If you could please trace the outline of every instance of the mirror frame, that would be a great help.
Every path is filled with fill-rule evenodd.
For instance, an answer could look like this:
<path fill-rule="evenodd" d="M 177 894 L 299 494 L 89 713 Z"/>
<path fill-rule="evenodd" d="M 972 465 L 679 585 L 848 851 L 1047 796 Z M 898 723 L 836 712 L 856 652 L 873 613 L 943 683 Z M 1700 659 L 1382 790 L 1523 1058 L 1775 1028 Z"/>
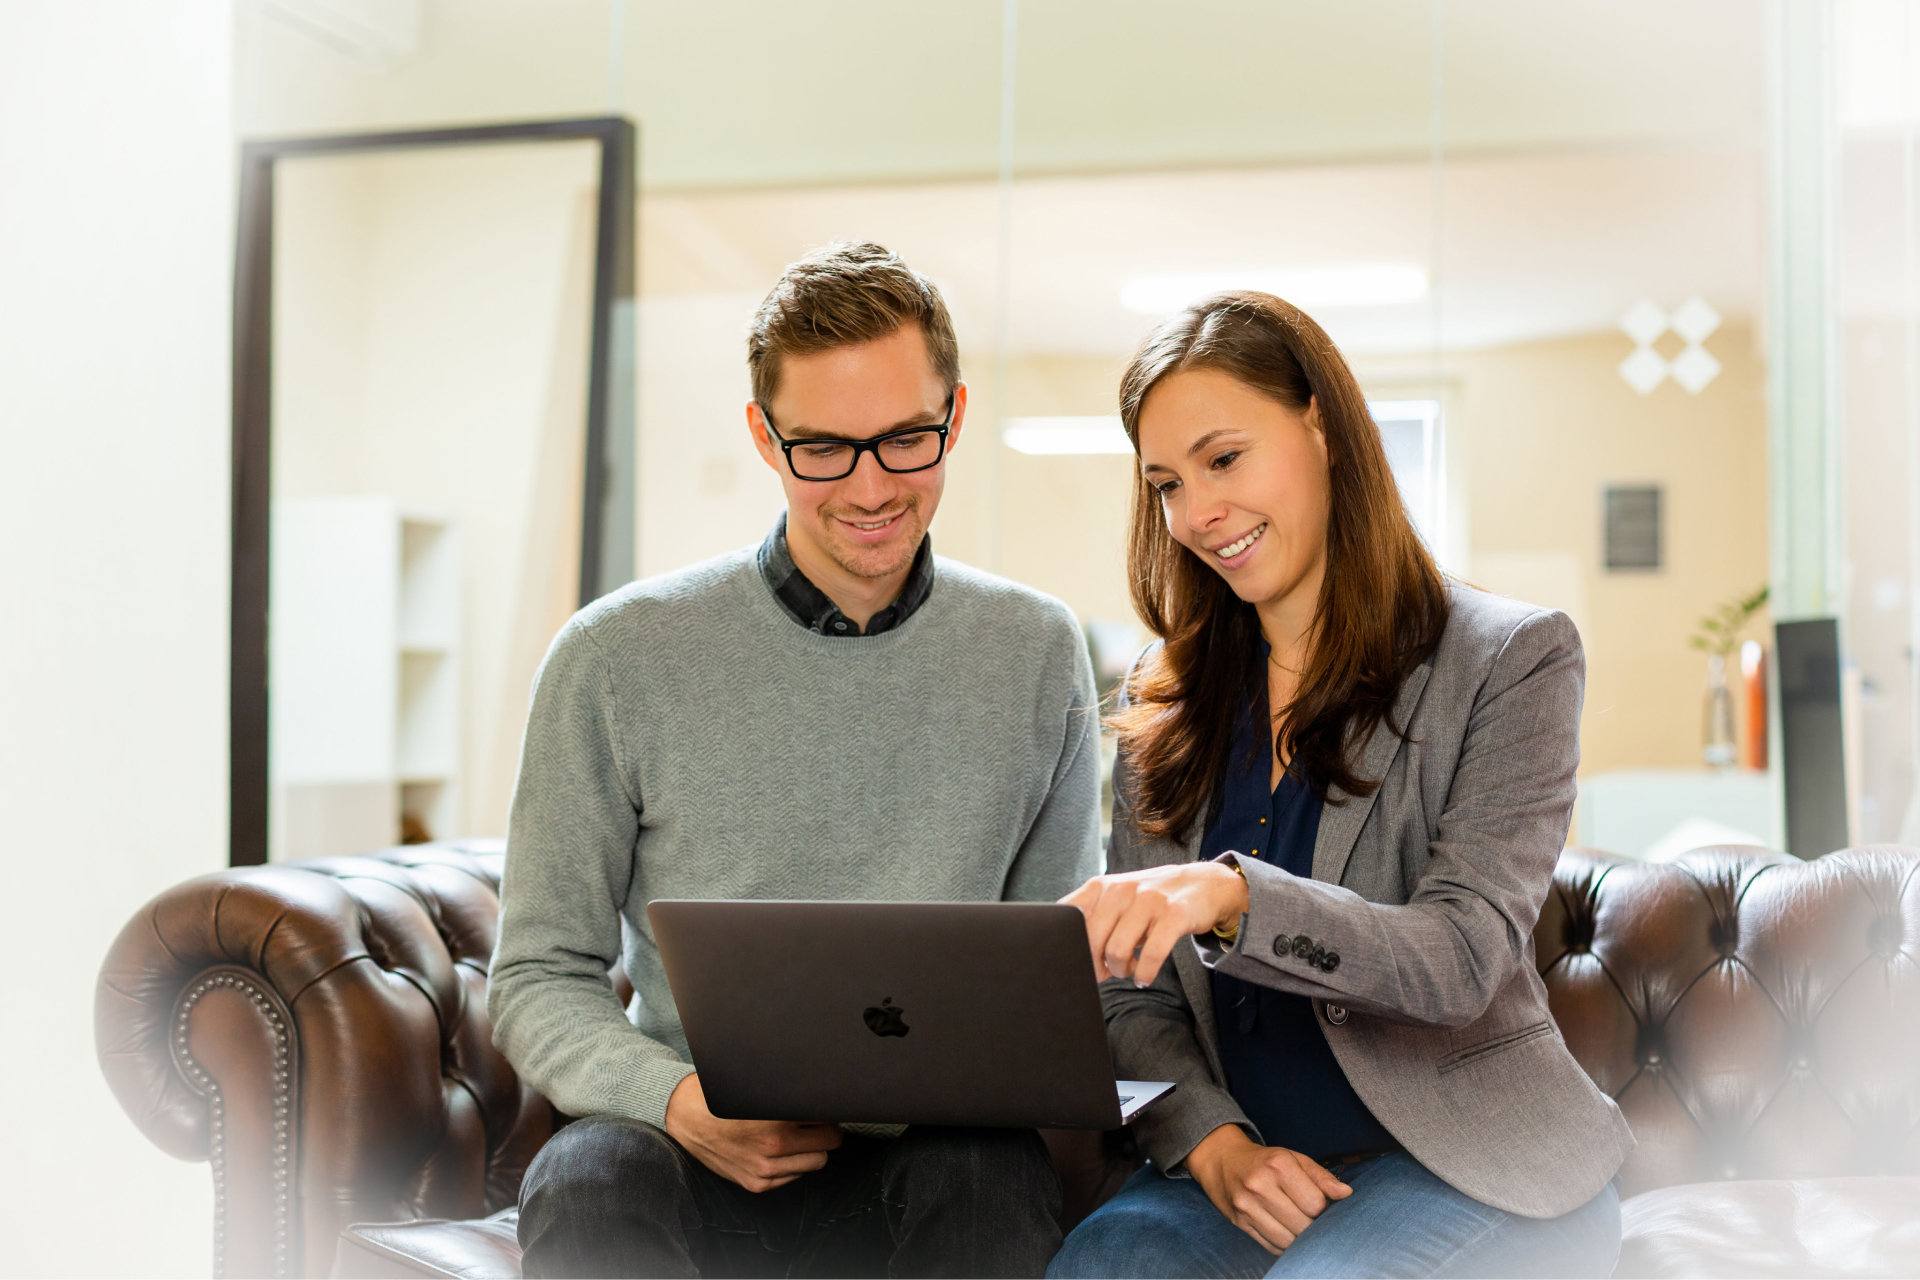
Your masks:
<path fill-rule="evenodd" d="M 583 605 L 633 579 L 635 566 L 636 472 L 634 412 L 636 390 L 635 237 L 637 129 L 625 116 L 604 117 L 246 141 L 241 153 L 232 333 L 232 541 L 230 683 L 229 865 L 265 864 L 269 837 L 269 645 L 275 182 L 276 164 L 283 158 L 508 143 L 594 141 L 600 146 L 578 601 Z"/>

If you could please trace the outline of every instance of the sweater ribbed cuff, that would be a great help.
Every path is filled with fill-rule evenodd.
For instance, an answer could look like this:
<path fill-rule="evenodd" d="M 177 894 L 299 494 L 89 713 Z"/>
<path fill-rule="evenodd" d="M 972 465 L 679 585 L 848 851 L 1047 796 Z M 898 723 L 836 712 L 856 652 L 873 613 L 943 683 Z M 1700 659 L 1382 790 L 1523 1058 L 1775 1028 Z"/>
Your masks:
<path fill-rule="evenodd" d="M 673 1092 L 685 1077 L 695 1073 L 692 1064 L 649 1056 L 637 1063 L 631 1073 L 616 1088 L 612 1099 L 614 1113 L 649 1124 L 665 1131 L 668 1102 Z"/>

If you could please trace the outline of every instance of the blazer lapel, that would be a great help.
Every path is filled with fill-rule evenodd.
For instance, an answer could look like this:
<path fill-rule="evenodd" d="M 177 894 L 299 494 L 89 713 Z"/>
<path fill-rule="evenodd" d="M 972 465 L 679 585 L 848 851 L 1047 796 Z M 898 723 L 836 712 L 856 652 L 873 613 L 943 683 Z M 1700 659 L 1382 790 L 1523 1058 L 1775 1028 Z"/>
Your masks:
<path fill-rule="evenodd" d="M 1348 796 L 1331 787 L 1328 804 L 1323 808 L 1314 850 L 1313 879 L 1338 885 L 1359 835 L 1371 811 L 1378 789 L 1365 796 Z M 1376 725 L 1360 753 L 1356 769 L 1361 778 L 1382 781 L 1404 742 L 1384 721 Z M 1405 679 L 1396 697 L 1390 719 L 1404 730 L 1410 727 L 1412 715 L 1432 671 L 1431 662 L 1422 665 Z M 1341 803 L 1330 803 L 1338 797 Z"/>

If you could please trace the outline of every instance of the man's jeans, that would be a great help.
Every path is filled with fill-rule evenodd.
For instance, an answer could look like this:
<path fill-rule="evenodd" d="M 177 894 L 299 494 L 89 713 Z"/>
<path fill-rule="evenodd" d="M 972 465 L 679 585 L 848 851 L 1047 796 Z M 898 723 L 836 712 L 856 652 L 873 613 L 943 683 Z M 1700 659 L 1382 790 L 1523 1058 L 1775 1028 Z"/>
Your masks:
<path fill-rule="evenodd" d="M 1353 1194 L 1328 1206 L 1277 1259 L 1217 1211 L 1196 1180 L 1165 1177 L 1147 1166 L 1074 1230 L 1047 1273 L 1062 1280 L 1103 1277 L 1607 1277 L 1617 1260 L 1622 1232 L 1617 1179 L 1581 1208 L 1553 1220 L 1528 1219 L 1488 1206 L 1455 1190 L 1404 1153 L 1375 1158 L 1339 1171 Z"/>
<path fill-rule="evenodd" d="M 849 1135 L 823 1168 L 773 1191 L 755 1194 L 709 1171 L 662 1131 L 636 1121 L 598 1116 L 574 1122 L 555 1135 L 529 1168 L 522 1187 L 519 1234 L 527 1277 L 1040 1276 L 1060 1244 L 1061 1189 L 1044 1145 L 1034 1131 L 914 1128 L 892 1141 Z"/>

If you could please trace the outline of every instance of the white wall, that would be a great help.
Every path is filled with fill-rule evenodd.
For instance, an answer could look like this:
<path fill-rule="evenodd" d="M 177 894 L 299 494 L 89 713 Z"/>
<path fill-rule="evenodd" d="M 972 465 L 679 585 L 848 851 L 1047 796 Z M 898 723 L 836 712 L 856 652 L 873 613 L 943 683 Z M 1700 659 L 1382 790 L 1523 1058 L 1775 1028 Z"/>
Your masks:
<path fill-rule="evenodd" d="M 0 931 L 0 1097 L 0 1196 L 8 1237 L 0 1272 L 19 1275 L 206 1274 L 211 1260 L 211 1188 L 206 1166 L 178 1163 L 146 1143 L 110 1096 L 95 1062 L 90 1014 L 96 970 L 113 936 L 144 900 L 183 878 L 221 866 L 225 858 L 228 527 L 227 360 L 232 191 L 230 0 L 0 0 L 0 386 L 0 822 L 6 905 Z"/>

